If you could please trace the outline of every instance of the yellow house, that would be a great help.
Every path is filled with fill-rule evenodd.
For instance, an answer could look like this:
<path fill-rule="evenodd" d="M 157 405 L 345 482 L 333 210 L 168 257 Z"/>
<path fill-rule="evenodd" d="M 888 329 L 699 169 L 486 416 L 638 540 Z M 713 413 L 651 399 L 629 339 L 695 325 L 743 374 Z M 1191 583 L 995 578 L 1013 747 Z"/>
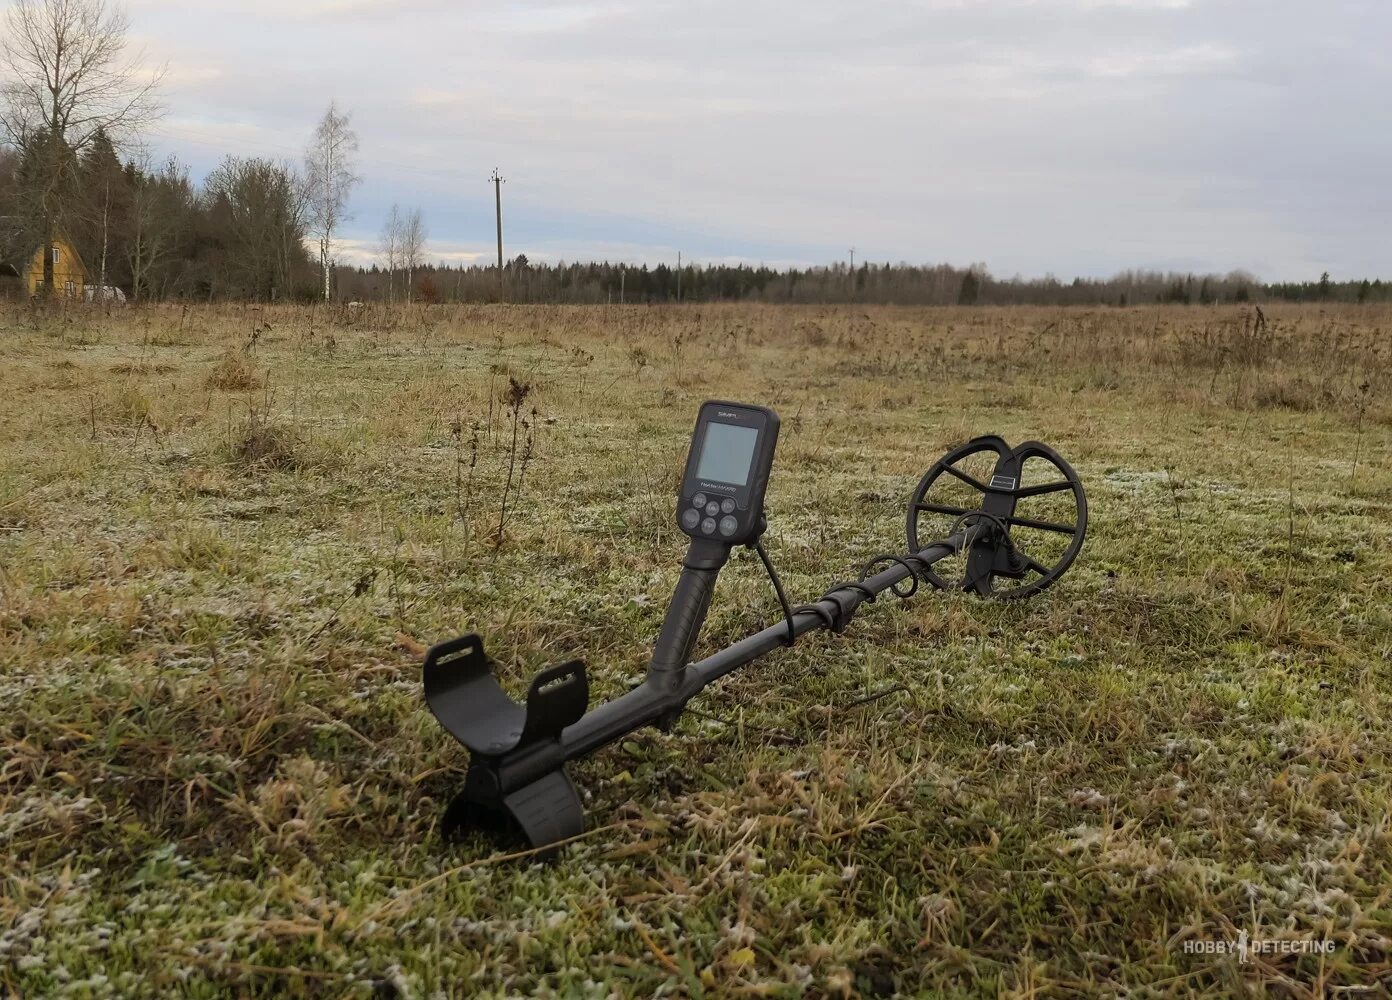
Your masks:
<path fill-rule="evenodd" d="M 70 243 L 63 236 L 56 236 L 46 250 L 42 247 L 35 250 L 27 267 L 17 267 L 29 295 L 38 295 L 43 289 L 46 253 L 52 257 L 53 264 L 52 268 L 55 294 L 60 297 L 84 299 L 87 271 L 80 257 Z"/>

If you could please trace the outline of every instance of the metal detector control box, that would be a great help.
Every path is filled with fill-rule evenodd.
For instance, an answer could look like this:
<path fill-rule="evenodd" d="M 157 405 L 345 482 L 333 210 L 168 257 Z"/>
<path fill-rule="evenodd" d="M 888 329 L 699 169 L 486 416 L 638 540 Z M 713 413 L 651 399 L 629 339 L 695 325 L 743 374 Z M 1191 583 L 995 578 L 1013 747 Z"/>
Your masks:
<path fill-rule="evenodd" d="M 692 538 L 714 541 L 732 546 L 751 542 L 762 532 L 764 499 L 773 462 L 780 424 L 777 413 L 767 408 L 723 401 L 708 401 L 701 407 L 694 430 L 678 500 L 677 521 L 680 528 Z"/>

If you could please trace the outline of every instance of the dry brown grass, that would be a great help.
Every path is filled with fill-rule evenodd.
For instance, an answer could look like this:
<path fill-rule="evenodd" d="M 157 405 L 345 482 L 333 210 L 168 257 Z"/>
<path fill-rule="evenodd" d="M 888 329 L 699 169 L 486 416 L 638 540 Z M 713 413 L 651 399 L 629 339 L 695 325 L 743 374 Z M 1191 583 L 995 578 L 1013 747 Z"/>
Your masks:
<path fill-rule="evenodd" d="M 229 392 L 250 392 L 258 390 L 263 386 L 262 380 L 254 365 L 249 362 L 242 351 L 227 351 L 218 363 L 205 378 L 204 383 L 208 388 Z"/>
<path fill-rule="evenodd" d="M 1389 980 L 1392 764 L 1386 739 L 1392 655 L 1392 310 L 1272 307 L 1259 331 L 1254 309 L 419 308 L 352 313 L 280 307 L 44 311 L 0 309 L 0 697 L 0 992 L 21 995 L 342 996 L 523 995 L 1360 996 L 1385 994 Z M 466 761 L 423 708 L 417 655 L 425 642 L 477 628 L 515 685 L 540 664 L 585 655 L 597 700 L 627 689 L 655 635 L 682 550 L 669 507 L 693 413 L 711 395 L 770 403 L 784 418 L 767 541 L 794 598 L 813 596 L 865 556 L 902 546 L 902 500 L 925 467 L 950 446 L 985 431 L 1053 443 L 1084 475 L 1094 516 L 1087 548 L 1061 586 L 1014 607 L 937 594 L 868 611 L 844 637 L 820 636 L 723 681 L 670 733 L 639 733 L 578 766 L 593 828 L 549 869 L 504 861 L 485 840 L 443 845 L 435 825 Z M 738 638 L 777 614 L 758 568 L 741 557 L 722 578 L 703 649 Z M 1185 939 L 1234 939 L 1240 930 L 1265 937 L 1334 938 L 1325 957 L 1186 955 Z"/>

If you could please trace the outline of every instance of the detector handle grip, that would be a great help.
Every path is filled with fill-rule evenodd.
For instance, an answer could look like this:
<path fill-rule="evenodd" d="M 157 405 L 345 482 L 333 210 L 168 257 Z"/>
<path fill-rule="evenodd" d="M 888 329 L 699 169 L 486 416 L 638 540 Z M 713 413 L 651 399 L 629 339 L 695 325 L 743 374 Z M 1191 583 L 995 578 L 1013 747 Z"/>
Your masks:
<path fill-rule="evenodd" d="M 732 546 L 707 539 L 692 539 L 683 562 L 683 569 L 672 597 L 647 670 L 647 683 L 660 691 L 670 691 L 680 686 L 684 671 L 708 613 L 719 574 L 729 557 Z"/>

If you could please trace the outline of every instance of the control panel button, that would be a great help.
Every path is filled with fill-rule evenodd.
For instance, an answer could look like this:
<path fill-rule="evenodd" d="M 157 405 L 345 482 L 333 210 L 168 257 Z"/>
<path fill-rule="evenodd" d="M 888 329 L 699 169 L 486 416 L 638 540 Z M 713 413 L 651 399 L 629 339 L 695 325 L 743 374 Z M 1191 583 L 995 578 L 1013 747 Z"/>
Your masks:
<path fill-rule="evenodd" d="M 722 500 L 720 509 L 725 514 L 733 514 L 736 508 L 736 504 L 733 498 L 726 498 Z"/>
<path fill-rule="evenodd" d="M 739 526 L 736 518 L 728 515 L 721 518 L 719 525 L 720 533 L 724 536 L 728 537 L 732 535 L 737 531 Z"/>
<path fill-rule="evenodd" d="M 705 513 L 709 516 L 713 516 L 720 513 L 720 505 L 714 501 L 709 501 L 705 507 Z"/>
<path fill-rule="evenodd" d="M 708 497 L 703 493 L 696 493 L 692 499 L 692 504 L 694 508 L 702 508 L 706 506 Z"/>
<path fill-rule="evenodd" d="M 701 522 L 701 530 L 706 534 L 713 534 L 716 530 L 717 524 L 714 518 L 708 517 Z"/>
<path fill-rule="evenodd" d="M 701 516 L 700 512 L 692 508 L 688 508 L 681 514 L 681 523 L 684 528 L 689 531 L 695 529 L 700 522 Z"/>

